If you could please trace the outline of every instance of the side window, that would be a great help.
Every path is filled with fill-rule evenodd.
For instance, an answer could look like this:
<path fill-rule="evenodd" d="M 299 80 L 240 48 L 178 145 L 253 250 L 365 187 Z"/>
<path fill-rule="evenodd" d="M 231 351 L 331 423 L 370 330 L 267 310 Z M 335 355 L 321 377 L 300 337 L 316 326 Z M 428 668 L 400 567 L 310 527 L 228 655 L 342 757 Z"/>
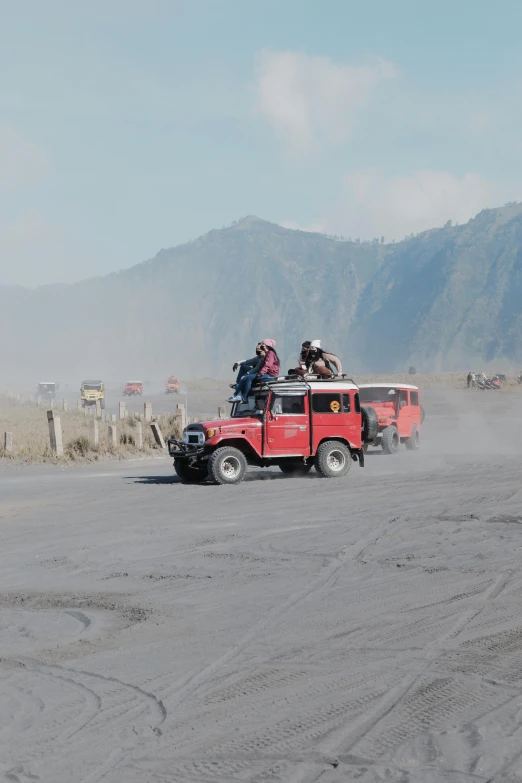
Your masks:
<path fill-rule="evenodd" d="M 342 409 L 344 414 L 345 413 L 350 413 L 351 407 L 350 395 L 348 393 L 344 393 L 342 396 L 343 405 Z"/>
<path fill-rule="evenodd" d="M 418 406 L 419 404 L 419 395 L 417 391 L 411 391 L 410 394 L 410 402 L 412 406 Z"/>
<path fill-rule="evenodd" d="M 360 401 L 360 397 L 358 392 L 357 391 L 354 395 L 354 408 L 356 413 L 360 413 L 361 411 Z"/>
<path fill-rule="evenodd" d="M 305 410 L 304 395 L 297 395 L 293 396 L 289 395 L 275 395 L 272 402 L 271 411 L 276 415 L 295 415 L 304 414 Z"/>
<path fill-rule="evenodd" d="M 400 407 L 407 406 L 408 404 L 408 392 L 405 390 L 401 390 L 400 393 Z"/>
<path fill-rule="evenodd" d="M 314 393 L 312 396 L 312 408 L 313 412 L 322 414 L 329 413 L 340 413 L 342 409 L 341 406 L 341 395 L 338 393 L 328 393 Z"/>

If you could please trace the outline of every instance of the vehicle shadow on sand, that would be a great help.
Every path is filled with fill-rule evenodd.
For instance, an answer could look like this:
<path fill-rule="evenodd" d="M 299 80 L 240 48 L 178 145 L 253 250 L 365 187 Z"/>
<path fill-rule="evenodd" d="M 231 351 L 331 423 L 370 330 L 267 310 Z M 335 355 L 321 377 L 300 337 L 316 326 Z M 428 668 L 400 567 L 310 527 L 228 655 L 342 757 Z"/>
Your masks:
<path fill-rule="evenodd" d="M 208 480 L 201 482 L 183 482 L 177 475 L 167 476 L 162 475 L 160 476 L 127 476 L 121 477 L 125 480 L 136 484 L 151 485 L 175 485 L 200 486 L 204 487 L 217 486 Z M 319 474 L 313 471 L 304 476 L 292 476 L 286 475 L 281 472 L 267 472 L 255 470 L 245 475 L 243 482 L 275 480 L 294 480 L 299 479 L 308 480 L 322 478 Z"/>
<path fill-rule="evenodd" d="M 168 476 L 162 475 L 160 476 L 123 476 L 123 480 L 138 484 L 152 485 L 173 484 L 181 484 L 183 483 L 177 475 Z"/>

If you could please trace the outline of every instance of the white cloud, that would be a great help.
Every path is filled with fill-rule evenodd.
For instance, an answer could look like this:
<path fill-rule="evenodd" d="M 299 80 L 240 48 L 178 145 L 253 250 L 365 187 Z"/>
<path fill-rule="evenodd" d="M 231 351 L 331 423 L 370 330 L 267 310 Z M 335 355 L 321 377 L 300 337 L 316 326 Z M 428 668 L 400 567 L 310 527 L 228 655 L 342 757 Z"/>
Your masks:
<path fill-rule="evenodd" d="M 265 118 L 291 151 L 302 154 L 326 146 L 338 146 L 352 136 L 355 115 L 367 106 L 377 86 L 385 80 L 396 76 L 397 70 L 394 64 L 383 59 L 375 59 L 371 63 L 358 65 L 341 65 L 334 62 L 328 57 L 311 56 L 291 51 L 264 51 L 259 54 L 256 90 L 257 94 L 256 111 Z"/>
<path fill-rule="evenodd" d="M 3 192 L 32 185 L 48 174 L 51 167 L 50 157 L 42 146 L 26 138 L 17 130 L 9 126 L 0 126 L 0 188 Z"/>
<path fill-rule="evenodd" d="M 422 169 L 408 175 L 386 178 L 377 170 L 357 171 L 346 176 L 344 180 L 344 194 L 340 202 L 329 211 L 329 215 L 314 222 L 313 226 L 323 226 L 322 230 L 328 233 L 342 234 L 354 238 L 369 239 L 383 235 L 388 240 L 394 239 L 399 240 L 407 235 L 443 225 L 448 219 L 463 224 L 485 207 L 492 207 L 511 199 L 514 195 L 505 191 L 476 172 L 470 172 L 460 177 L 448 172 Z"/>

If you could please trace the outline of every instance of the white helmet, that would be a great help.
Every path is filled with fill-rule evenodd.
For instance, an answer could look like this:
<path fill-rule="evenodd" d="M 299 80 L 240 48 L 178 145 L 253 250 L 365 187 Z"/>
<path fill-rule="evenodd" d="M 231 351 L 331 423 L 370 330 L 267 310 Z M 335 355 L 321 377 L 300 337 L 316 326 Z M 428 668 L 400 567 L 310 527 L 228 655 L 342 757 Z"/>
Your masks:
<path fill-rule="evenodd" d="M 313 340 L 310 345 L 310 347 L 321 348 L 321 341 L 320 339 L 318 340 Z"/>

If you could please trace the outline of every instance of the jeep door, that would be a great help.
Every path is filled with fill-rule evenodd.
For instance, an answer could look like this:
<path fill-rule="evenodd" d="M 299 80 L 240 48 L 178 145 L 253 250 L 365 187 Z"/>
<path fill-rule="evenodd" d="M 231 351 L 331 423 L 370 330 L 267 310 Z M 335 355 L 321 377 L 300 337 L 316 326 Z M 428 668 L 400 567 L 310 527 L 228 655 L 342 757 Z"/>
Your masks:
<path fill-rule="evenodd" d="M 408 390 L 400 389 L 402 390 L 396 390 L 399 395 L 398 425 L 398 429 L 400 437 L 410 437 L 412 428 L 411 415 L 411 407 L 409 404 L 409 394 Z"/>
<path fill-rule="evenodd" d="M 285 391 L 280 389 L 272 392 L 267 413 L 265 417 L 265 433 L 264 456 L 310 456 L 310 437 L 308 403 L 306 390 Z"/>
<path fill-rule="evenodd" d="M 410 393 L 410 418 L 411 428 L 415 424 L 420 432 L 421 426 L 421 410 L 419 398 L 419 392 L 416 390 L 411 390 Z"/>
<path fill-rule="evenodd" d="M 329 438 L 342 438 L 358 447 L 360 446 L 361 432 L 361 420 L 360 409 L 356 411 L 355 400 L 349 392 L 333 391 L 313 391 L 312 396 L 312 409 L 314 453 L 322 440 Z M 357 397 L 357 409 L 359 406 L 359 402 Z"/>

